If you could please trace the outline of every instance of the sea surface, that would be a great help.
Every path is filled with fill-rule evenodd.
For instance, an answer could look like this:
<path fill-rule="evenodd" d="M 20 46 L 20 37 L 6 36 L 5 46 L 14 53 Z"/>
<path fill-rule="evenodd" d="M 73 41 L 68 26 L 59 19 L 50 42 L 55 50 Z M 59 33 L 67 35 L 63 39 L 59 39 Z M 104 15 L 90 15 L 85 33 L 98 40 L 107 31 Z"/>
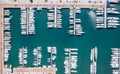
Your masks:
<path fill-rule="evenodd" d="M 96 46 L 98 47 L 98 51 L 97 70 L 97 74 L 112 74 L 112 70 L 110 66 L 111 52 L 111 48 L 117 47 L 115 48 L 120 48 L 120 27 L 119 27 L 116 29 L 96 29 L 95 26 L 95 17 L 94 9 L 81 9 L 81 11 L 82 13 L 77 15 L 76 17 L 81 19 L 82 23 L 81 25 L 85 34 L 84 34 L 81 36 L 72 36 L 68 34 L 69 24 L 69 9 L 62 9 L 62 24 L 63 28 L 61 29 L 49 29 L 47 28 L 47 24 L 46 22 L 48 21 L 47 16 L 48 9 L 42 8 L 44 9 L 40 12 L 35 9 L 35 22 L 36 34 L 34 35 L 25 35 L 27 36 L 21 35 L 21 31 L 20 26 L 21 28 L 20 21 L 20 13 L 21 15 L 20 9 L 10 8 L 12 19 L 10 20 L 11 24 L 11 33 L 12 37 L 11 42 L 12 48 L 9 54 L 10 54 L 8 62 L 5 63 L 7 64 L 11 64 L 13 68 L 18 67 L 19 65 L 18 52 L 19 54 L 19 48 L 26 47 L 28 47 L 28 57 L 27 59 L 28 63 L 24 66 L 27 67 L 34 67 L 33 64 L 34 57 L 32 51 L 33 53 L 33 49 L 39 46 L 43 47 L 42 48 L 42 59 L 41 66 L 45 65 L 49 65 L 49 63 L 47 63 L 47 59 L 49 56 L 49 54 L 47 52 L 47 47 L 50 46 L 56 46 L 57 48 L 57 56 L 56 61 L 57 69 L 57 74 L 64 74 L 64 61 L 65 57 L 64 52 L 64 48 L 78 48 L 78 65 L 77 69 L 78 73 L 76 74 L 90 74 L 90 50 Z M 116 17 L 120 17 L 120 14 L 119 16 Z M 119 6 L 118 8 L 120 9 Z"/>

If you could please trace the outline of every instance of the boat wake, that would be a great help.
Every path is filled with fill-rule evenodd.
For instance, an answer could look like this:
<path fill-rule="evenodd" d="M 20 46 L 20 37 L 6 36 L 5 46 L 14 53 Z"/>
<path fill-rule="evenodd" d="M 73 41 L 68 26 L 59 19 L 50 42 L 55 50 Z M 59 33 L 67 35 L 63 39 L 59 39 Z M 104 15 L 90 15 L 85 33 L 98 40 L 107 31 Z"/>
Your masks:
<path fill-rule="evenodd" d="M 92 25 L 96 31 L 96 21 L 95 23 L 96 16 L 94 11 L 92 10 L 91 9 L 89 13 L 88 11 L 88 14 L 90 17 Z"/>

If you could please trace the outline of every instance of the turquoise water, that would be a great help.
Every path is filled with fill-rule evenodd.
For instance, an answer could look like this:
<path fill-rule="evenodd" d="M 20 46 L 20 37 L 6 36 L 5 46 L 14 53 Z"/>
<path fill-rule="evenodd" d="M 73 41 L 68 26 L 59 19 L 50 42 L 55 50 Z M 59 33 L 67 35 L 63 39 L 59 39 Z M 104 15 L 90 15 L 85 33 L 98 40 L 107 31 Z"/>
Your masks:
<path fill-rule="evenodd" d="M 10 22 L 11 22 L 11 31 L 12 39 L 11 41 L 12 49 L 10 52 L 10 59 L 5 63 L 10 64 L 12 64 L 13 67 L 18 67 L 19 65 L 18 56 L 19 48 L 26 47 L 28 47 L 28 57 L 27 59 L 28 63 L 24 66 L 29 67 L 33 67 L 33 62 L 34 58 L 32 52 L 35 47 L 40 46 L 42 47 L 42 57 L 43 55 L 42 61 L 42 65 L 48 65 L 47 60 L 47 59 L 49 56 L 49 54 L 47 52 L 47 46 L 56 46 L 57 48 L 57 55 L 56 64 L 58 69 L 57 74 L 64 74 L 64 59 L 65 57 L 64 52 L 64 48 L 78 48 L 78 69 L 77 67 L 78 73 L 76 74 L 90 74 L 90 54 L 91 48 L 95 47 L 96 45 L 98 48 L 98 53 L 97 70 L 97 74 L 112 74 L 112 70 L 110 66 L 111 52 L 110 48 L 111 48 L 115 47 L 120 48 L 120 27 L 116 29 L 95 29 L 95 22 L 91 17 L 88 13 L 90 12 L 90 9 L 81 9 L 82 11 L 82 13 L 78 15 L 77 14 L 77 18 L 81 18 L 82 22 L 83 32 L 84 30 L 85 34 L 81 36 L 71 36 L 66 32 L 68 32 L 69 22 L 69 9 L 62 9 L 62 23 L 63 28 L 61 29 L 48 29 L 47 26 L 46 21 L 47 23 L 47 9 L 43 9 L 42 12 L 35 11 L 35 21 L 36 33 L 35 35 L 31 35 L 25 36 L 21 35 L 20 22 L 20 9 L 10 9 L 11 13 L 12 17 L 13 16 Z M 119 15 L 118 17 L 120 17 Z"/>

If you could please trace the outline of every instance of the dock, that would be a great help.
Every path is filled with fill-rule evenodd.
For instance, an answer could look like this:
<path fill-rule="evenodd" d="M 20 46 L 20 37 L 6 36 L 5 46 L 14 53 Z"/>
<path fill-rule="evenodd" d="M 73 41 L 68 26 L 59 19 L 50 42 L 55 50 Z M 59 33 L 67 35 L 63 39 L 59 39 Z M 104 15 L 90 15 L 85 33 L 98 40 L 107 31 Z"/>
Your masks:
<path fill-rule="evenodd" d="M 54 27 L 56 27 L 57 22 L 56 18 L 57 20 L 57 8 L 55 6 L 54 11 Z"/>
<path fill-rule="evenodd" d="M 91 3 L 87 3 L 75 4 L 77 3 L 70 4 L 66 3 L 68 4 L 44 4 L 46 3 L 42 4 L 19 4 L 15 3 L 17 4 L 13 3 L 15 4 L 0 4 L 0 35 L 1 33 L 0 38 L 0 73 L 2 74 L 3 72 L 3 68 L 4 70 L 3 65 L 4 65 L 3 62 L 3 8 L 18 8 L 27 7 L 25 8 L 30 7 L 39 8 L 37 7 L 46 8 L 50 8 L 51 7 L 52 8 L 57 7 L 68 8 L 72 7 L 87 8 L 104 8 L 104 4 L 103 4 L 98 3 L 100 4 L 96 3 L 98 4 Z M 29 72 L 34 71 L 34 72 L 38 71 L 36 72 L 44 71 L 48 72 L 51 71 L 49 72 L 54 71 L 56 70 L 52 69 L 46 69 L 32 68 L 14 68 L 14 72 Z M 55 74 L 54 72 L 53 74 Z"/>
<path fill-rule="evenodd" d="M 0 73 L 4 72 L 2 71 L 3 67 L 3 9 L 1 4 L 0 7 L 0 35 L 1 33 L 0 38 Z"/>
<path fill-rule="evenodd" d="M 14 68 L 13 71 L 14 74 L 22 73 L 26 74 L 30 73 L 28 74 L 34 74 L 32 73 L 37 74 L 39 72 L 43 74 L 46 73 L 44 74 L 48 73 L 52 74 L 56 74 L 56 72 L 55 68 Z"/>
<path fill-rule="evenodd" d="M 27 33 L 28 35 L 28 31 L 29 27 L 28 29 L 29 23 L 29 12 L 28 14 L 29 11 L 27 7 L 26 18 L 27 24 L 26 22 L 27 26 Z"/>
<path fill-rule="evenodd" d="M 107 23 L 105 22 L 107 22 L 106 18 L 107 20 L 107 4 L 105 0 L 104 12 L 104 28 L 107 28 Z"/>
<path fill-rule="evenodd" d="M 86 8 L 104 8 L 104 4 L 93 4 L 87 3 L 85 4 L 2 4 L 0 5 L 4 7 L 2 8 L 16 8 L 27 7 L 31 7 L 38 8 L 39 7 L 44 8 L 48 8 L 53 7 L 53 9 L 56 5 L 56 7 L 69 8 L 75 6 L 73 7 Z"/>
<path fill-rule="evenodd" d="M 64 65 L 65 69 L 65 74 L 70 74 L 78 72 L 76 71 L 77 67 L 77 55 L 73 53 L 75 52 L 76 54 L 78 49 L 74 48 L 66 48 L 65 51 L 65 55 L 66 55 L 64 63 L 65 67 Z"/>
<path fill-rule="evenodd" d="M 74 27 L 74 35 L 76 34 L 76 30 L 75 32 L 76 26 L 76 21 L 75 23 L 76 17 L 76 12 L 75 14 L 76 9 L 74 7 L 73 9 L 73 13 L 74 25 L 73 23 Z"/>

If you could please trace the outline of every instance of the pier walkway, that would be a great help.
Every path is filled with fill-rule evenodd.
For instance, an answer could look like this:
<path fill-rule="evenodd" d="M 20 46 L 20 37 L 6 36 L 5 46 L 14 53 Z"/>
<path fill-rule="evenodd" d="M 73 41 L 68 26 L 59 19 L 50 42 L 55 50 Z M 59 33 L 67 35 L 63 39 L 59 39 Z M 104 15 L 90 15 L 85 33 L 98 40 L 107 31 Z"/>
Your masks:
<path fill-rule="evenodd" d="M 3 9 L 1 5 L 0 6 L 0 74 L 2 73 L 3 65 Z"/>
<path fill-rule="evenodd" d="M 35 7 L 38 8 L 36 7 L 46 8 L 55 7 L 56 5 L 56 7 L 69 8 L 75 6 L 73 7 L 86 8 L 104 8 L 104 4 L 93 4 L 87 3 L 85 4 L 1 4 L 3 7 L 14 8 L 29 7 L 27 6 L 31 7 Z"/>
<path fill-rule="evenodd" d="M 48 74 L 50 73 L 51 74 L 56 74 L 56 72 L 55 68 L 14 68 L 13 71 L 14 74 L 24 73 L 25 74 L 29 74 L 27 73 L 32 74 L 34 74 L 32 73 L 37 74 L 38 72 Z"/>

